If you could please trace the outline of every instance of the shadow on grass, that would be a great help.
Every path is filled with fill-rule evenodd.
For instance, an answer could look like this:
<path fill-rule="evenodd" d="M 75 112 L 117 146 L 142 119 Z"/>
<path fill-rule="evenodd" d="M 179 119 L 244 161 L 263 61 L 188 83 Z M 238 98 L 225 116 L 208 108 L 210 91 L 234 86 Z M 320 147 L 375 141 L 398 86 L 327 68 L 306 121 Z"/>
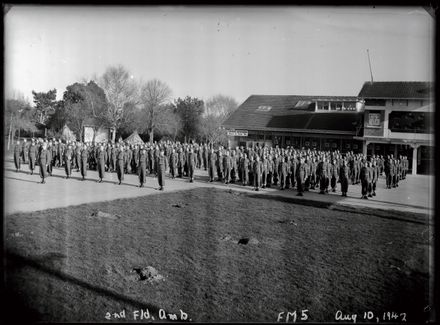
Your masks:
<path fill-rule="evenodd" d="M 41 257 L 34 259 L 6 251 L 4 255 L 6 262 L 7 268 L 9 268 L 8 272 L 13 273 L 15 268 L 30 267 L 66 282 L 73 284 L 94 292 L 99 295 L 107 297 L 133 306 L 137 308 L 140 306 L 144 306 L 157 315 L 160 308 L 154 305 L 133 299 L 129 297 L 107 289 L 99 287 L 54 269 L 43 264 L 43 261 L 60 259 L 65 257 L 63 254 L 51 253 L 47 256 Z M 15 309 L 24 305 L 18 298 L 10 302 L 12 304 L 17 304 L 17 306 L 13 306 Z M 33 312 L 29 315 L 32 315 L 32 320 L 36 320 L 37 314 Z M 12 288 L 9 289 L 13 295 L 14 294 Z M 166 311 L 167 316 L 170 313 Z"/>
<path fill-rule="evenodd" d="M 242 192 L 249 197 L 261 199 L 272 200 L 287 203 L 292 203 L 320 208 L 324 208 L 333 210 L 350 212 L 360 214 L 370 215 L 386 219 L 394 220 L 416 224 L 429 226 L 429 223 L 426 219 L 427 214 L 389 210 L 381 210 L 364 207 L 357 208 L 345 206 L 341 206 L 336 202 L 326 202 L 301 198 L 281 196 L 272 194 L 268 195 L 263 193 L 259 194 L 255 193 L 248 193 Z"/>

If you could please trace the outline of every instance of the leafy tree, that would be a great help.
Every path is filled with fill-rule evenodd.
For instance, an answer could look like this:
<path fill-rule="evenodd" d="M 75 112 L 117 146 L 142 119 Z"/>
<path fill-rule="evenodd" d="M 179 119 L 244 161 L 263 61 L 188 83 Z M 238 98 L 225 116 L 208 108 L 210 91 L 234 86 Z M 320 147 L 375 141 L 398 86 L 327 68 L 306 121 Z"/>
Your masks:
<path fill-rule="evenodd" d="M 127 70 L 121 65 L 116 66 L 109 66 L 99 81 L 99 85 L 103 88 L 108 101 L 106 116 L 107 114 L 107 119 L 111 126 L 117 130 L 124 121 L 124 108 L 128 107 L 127 104 L 138 104 L 138 88 Z M 112 141 L 115 141 L 115 134 L 114 132 Z"/>
<path fill-rule="evenodd" d="M 47 92 L 38 92 L 32 91 L 33 97 L 33 101 L 35 105 L 36 113 L 36 118 L 39 123 L 46 125 L 49 116 L 54 113 L 56 102 L 56 94 L 58 90 L 54 89 Z"/>
<path fill-rule="evenodd" d="M 87 84 L 75 83 L 66 87 L 66 90 L 63 95 L 63 105 L 59 107 L 66 119 L 69 123 L 73 131 L 82 138 L 83 134 L 83 129 L 86 122 L 91 122 L 95 132 L 95 134 L 100 127 L 107 124 L 107 104 L 104 91 L 95 82 L 91 81 Z"/>
<path fill-rule="evenodd" d="M 182 122 L 181 117 L 177 113 L 176 108 L 171 102 L 167 105 L 163 105 L 158 108 L 157 113 L 157 117 L 156 124 L 158 132 L 161 136 L 166 136 L 170 138 L 175 142 L 182 128 Z"/>
<path fill-rule="evenodd" d="M 184 99 L 178 98 L 175 103 L 177 113 L 180 117 L 182 122 L 182 132 L 185 142 L 190 139 L 194 139 L 196 140 L 200 138 L 200 132 L 202 119 L 202 115 L 204 111 L 204 101 L 194 97 L 195 98 L 188 96 Z"/>
<path fill-rule="evenodd" d="M 95 139 L 95 137 L 99 129 L 104 126 L 111 126 L 108 119 L 107 110 L 108 104 L 104 90 L 100 87 L 93 81 L 89 81 L 83 90 L 83 97 L 85 101 L 87 107 L 86 111 L 89 117 L 93 121 L 92 125 L 94 130 L 94 135 L 93 142 Z"/>
<path fill-rule="evenodd" d="M 154 132 L 157 126 L 158 114 L 157 114 L 160 107 L 164 104 L 170 99 L 172 92 L 169 86 L 165 83 L 157 79 L 154 79 L 147 82 L 141 86 L 140 93 L 140 101 L 142 109 L 146 112 L 147 129 L 150 135 L 149 139 L 151 144 L 153 142 Z"/>
<path fill-rule="evenodd" d="M 47 125 L 51 132 L 51 133 L 55 133 L 60 132 L 67 121 L 67 116 L 65 106 L 65 102 L 62 100 L 56 102 L 55 106 L 54 113 L 48 118 Z"/>

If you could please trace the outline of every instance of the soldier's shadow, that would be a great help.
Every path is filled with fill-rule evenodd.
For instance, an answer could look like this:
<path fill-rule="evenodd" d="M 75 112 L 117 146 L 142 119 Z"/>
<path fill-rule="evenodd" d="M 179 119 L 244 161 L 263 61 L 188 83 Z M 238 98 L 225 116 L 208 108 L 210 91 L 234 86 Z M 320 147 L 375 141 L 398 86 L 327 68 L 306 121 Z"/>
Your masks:
<path fill-rule="evenodd" d="M 33 181 L 27 180 L 14 177 L 6 176 L 3 177 L 5 178 L 15 180 L 21 181 L 24 182 L 35 183 L 33 184 L 37 183 L 37 184 L 41 182 L 42 181 L 35 181 L 37 182 Z"/>

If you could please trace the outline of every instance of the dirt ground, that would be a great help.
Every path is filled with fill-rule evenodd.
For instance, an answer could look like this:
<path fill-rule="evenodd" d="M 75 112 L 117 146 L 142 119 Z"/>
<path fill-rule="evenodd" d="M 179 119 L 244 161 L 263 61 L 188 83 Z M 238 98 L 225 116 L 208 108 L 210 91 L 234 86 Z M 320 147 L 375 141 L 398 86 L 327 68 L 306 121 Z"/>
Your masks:
<path fill-rule="evenodd" d="M 66 321 L 104 321 L 108 319 L 134 321 L 134 311 L 147 310 L 157 321 L 164 312 L 195 321 L 275 322 L 281 313 L 305 312 L 309 322 L 335 322 L 335 313 L 357 314 L 357 322 L 362 322 L 365 312 L 371 311 L 382 321 L 383 313 L 394 312 L 399 322 L 404 316 L 407 322 L 424 322 L 427 316 L 429 276 L 429 250 L 432 240 L 427 221 L 419 217 L 391 218 L 378 215 L 338 211 L 295 204 L 272 198 L 257 198 L 245 193 L 209 188 L 199 188 L 191 190 L 27 213 L 8 215 L 5 220 L 6 277 L 9 301 L 7 308 L 20 307 L 22 312 L 5 315 L 15 320 Z"/>

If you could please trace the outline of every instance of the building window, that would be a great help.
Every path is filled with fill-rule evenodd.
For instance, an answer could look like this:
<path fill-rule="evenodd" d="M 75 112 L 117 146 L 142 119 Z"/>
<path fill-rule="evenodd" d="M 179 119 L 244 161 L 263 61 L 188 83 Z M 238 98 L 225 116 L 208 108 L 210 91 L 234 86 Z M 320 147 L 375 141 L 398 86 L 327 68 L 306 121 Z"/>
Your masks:
<path fill-rule="evenodd" d="M 366 99 L 365 102 L 365 106 L 385 106 L 386 102 L 384 99 Z"/>
<path fill-rule="evenodd" d="M 329 110 L 329 102 L 321 102 L 323 101 L 319 102 L 318 100 L 318 110 Z"/>
<path fill-rule="evenodd" d="M 356 102 L 344 102 L 343 105 L 343 110 L 351 111 L 355 111 L 356 109 Z"/>
<path fill-rule="evenodd" d="M 433 117 L 433 112 L 406 112 L 394 111 L 389 114 L 389 128 L 392 132 L 415 133 L 434 133 L 434 129 L 431 122 Z"/>

